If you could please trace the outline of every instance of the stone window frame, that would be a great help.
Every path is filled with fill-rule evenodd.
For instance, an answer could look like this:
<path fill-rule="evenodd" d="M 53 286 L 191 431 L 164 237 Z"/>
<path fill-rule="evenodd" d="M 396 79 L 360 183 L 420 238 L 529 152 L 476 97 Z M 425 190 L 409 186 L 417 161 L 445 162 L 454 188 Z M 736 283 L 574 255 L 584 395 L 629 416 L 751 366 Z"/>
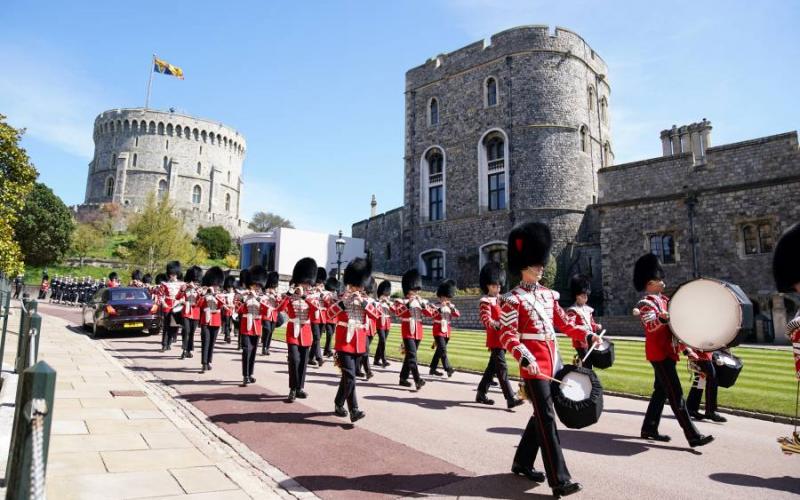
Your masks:
<path fill-rule="evenodd" d="M 508 246 L 507 241 L 503 240 L 493 240 L 485 243 L 479 247 L 479 261 L 478 274 L 485 264 L 489 262 L 488 257 L 488 251 L 502 247 L 505 249 L 507 256 L 507 250 Z M 503 268 L 505 269 L 507 263 L 502 263 Z"/>
<path fill-rule="evenodd" d="M 157 185 L 157 190 L 156 195 L 158 200 L 165 199 L 168 194 L 169 190 L 168 183 L 165 179 L 160 179 Z M 163 190 L 162 188 L 163 185 Z"/>
<path fill-rule="evenodd" d="M 424 150 L 421 156 L 419 165 L 420 199 L 420 217 L 423 222 L 439 223 L 447 219 L 447 164 L 448 160 L 445 148 L 437 144 L 430 146 Z M 429 173 L 428 154 L 434 150 L 438 150 L 442 156 L 442 178 L 441 182 L 442 190 L 442 203 L 441 218 L 436 220 L 430 220 L 429 205 L 429 190 L 431 186 Z"/>
<path fill-rule="evenodd" d="M 231 197 L 230 193 L 226 193 L 225 196 L 225 210 L 226 212 L 230 212 L 231 201 Z"/>
<path fill-rule="evenodd" d="M 418 258 L 418 266 L 422 277 L 429 280 L 442 280 L 447 275 L 446 268 L 446 251 L 439 248 L 431 248 L 419 253 Z M 442 266 L 441 276 L 437 277 L 428 276 L 428 266 L 425 258 L 432 254 L 437 254 L 441 254 Z"/>
<path fill-rule="evenodd" d="M 589 131 L 589 127 L 585 124 L 581 124 L 578 128 L 579 148 L 580 151 L 586 154 L 590 154 L 591 148 L 591 135 Z"/>
<path fill-rule="evenodd" d="M 115 179 L 113 175 L 109 175 L 106 179 L 105 186 L 105 190 L 104 190 L 106 198 L 112 198 L 114 194 L 115 188 Z"/>
<path fill-rule="evenodd" d="M 439 125 L 441 117 L 441 101 L 436 96 L 432 96 L 427 103 L 426 109 L 427 123 L 429 127 L 435 127 Z M 435 114 L 436 122 L 433 121 L 434 115 L 433 117 L 432 108 L 435 101 L 436 107 L 436 116 Z"/>
<path fill-rule="evenodd" d="M 492 108 L 496 107 L 500 105 L 500 91 L 499 78 L 494 75 L 489 75 L 484 79 L 483 84 L 483 102 L 484 108 Z M 494 80 L 495 90 L 495 100 L 494 104 L 489 104 L 489 84 L 490 80 Z"/>
<path fill-rule="evenodd" d="M 602 96 L 599 103 L 600 105 L 600 119 L 603 124 L 609 124 L 608 107 L 608 102 L 606 96 Z"/>
<path fill-rule="evenodd" d="M 169 157 L 165 155 L 163 158 L 162 163 L 162 167 L 164 170 L 168 170 L 169 168 L 170 162 Z"/>
<path fill-rule="evenodd" d="M 199 184 L 195 184 L 192 189 L 192 204 L 195 205 L 200 205 L 202 202 L 202 189 L 200 185 Z"/>
<path fill-rule="evenodd" d="M 779 236 L 777 220 L 775 216 L 765 217 L 745 219 L 736 221 L 736 238 L 737 248 L 740 259 L 758 258 L 767 255 L 772 255 Z M 752 227 L 755 232 L 755 241 L 757 245 L 757 251 L 753 252 L 748 252 L 746 247 L 745 228 Z M 765 250 L 764 240 L 761 231 L 763 226 L 769 226 L 769 245 Z"/>
<path fill-rule="evenodd" d="M 138 157 L 137 153 L 135 153 L 133 154 L 132 165 L 133 167 L 137 167 L 138 161 Z"/>
<path fill-rule="evenodd" d="M 478 170 L 478 208 L 480 214 L 492 212 L 502 212 L 510 210 L 510 163 L 509 140 L 508 134 L 501 128 L 497 127 L 492 127 L 485 131 L 481 136 L 477 144 Z M 502 171 L 505 175 L 505 208 L 489 211 L 489 203 L 488 180 L 489 175 L 487 150 L 485 144 L 487 138 L 493 133 L 498 133 L 503 136 L 504 144 L 504 166 Z M 499 173 L 501 170 L 494 170 L 490 173 Z"/>
<path fill-rule="evenodd" d="M 591 113 L 595 112 L 596 93 L 595 89 L 593 85 L 589 85 L 587 88 L 588 100 L 588 111 Z"/>
<path fill-rule="evenodd" d="M 602 167 L 608 167 L 613 166 L 613 157 L 614 159 L 613 151 L 611 147 L 610 141 L 606 140 L 603 145 L 602 154 Z"/>
<path fill-rule="evenodd" d="M 202 175 L 202 165 L 200 161 L 197 162 L 196 171 L 197 175 Z"/>
<path fill-rule="evenodd" d="M 653 253 L 651 245 L 652 238 L 658 236 L 662 245 L 663 243 L 663 239 L 668 236 L 672 239 L 673 247 L 673 253 L 674 259 L 670 262 L 665 262 L 663 250 L 656 254 L 663 265 L 668 266 L 673 266 L 681 263 L 680 247 L 678 239 L 678 235 L 679 231 L 675 229 L 663 229 L 657 229 L 644 231 L 643 235 L 644 241 L 644 250 L 649 253 Z"/>

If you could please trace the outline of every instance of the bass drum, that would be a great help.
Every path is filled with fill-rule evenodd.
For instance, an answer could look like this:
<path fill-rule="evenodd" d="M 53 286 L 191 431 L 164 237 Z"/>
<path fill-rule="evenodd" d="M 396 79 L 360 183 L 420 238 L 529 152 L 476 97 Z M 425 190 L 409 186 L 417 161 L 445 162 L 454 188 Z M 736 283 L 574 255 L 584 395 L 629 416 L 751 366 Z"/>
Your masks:
<path fill-rule="evenodd" d="M 720 280 L 708 278 L 701 278 L 681 284 L 673 295 L 668 307 L 670 328 L 675 336 L 685 344 L 693 348 L 705 351 L 713 351 L 738 345 L 753 326 L 753 306 L 746 294 L 736 285 Z"/>
<path fill-rule="evenodd" d="M 569 364 L 558 371 L 555 378 L 564 383 L 551 382 L 551 391 L 554 407 L 559 418 L 566 427 L 574 429 L 580 429 L 598 422 L 603 409 L 603 390 L 597 375 L 589 369 Z"/>
<path fill-rule="evenodd" d="M 282 326 L 286 323 L 288 319 L 288 315 L 284 312 L 279 312 L 276 319 L 275 328 L 278 328 Z"/>
<path fill-rule="evenodd" d="M 712 359 L 717 377 L 718 387 L 728 388 L 734 385 L 743 367 L 741 359 L 730 353 L 722 351 L 713 352 Z"/>

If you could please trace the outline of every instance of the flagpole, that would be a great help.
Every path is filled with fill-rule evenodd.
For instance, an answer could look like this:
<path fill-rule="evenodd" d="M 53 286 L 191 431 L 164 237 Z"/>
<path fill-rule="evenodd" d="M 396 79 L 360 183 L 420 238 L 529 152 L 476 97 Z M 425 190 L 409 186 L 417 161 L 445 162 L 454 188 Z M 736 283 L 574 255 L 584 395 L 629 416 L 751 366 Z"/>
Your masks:
<path fill-rule="evenodd" d="M 146 99 L 144 108 L 147 109 L 149 105 L 149 102 L 151 90 L 152 78 L 155 61 L 155 53 L 152 56 L 151 62 L 149 66 L 149 75 L 146 94 Z"/>

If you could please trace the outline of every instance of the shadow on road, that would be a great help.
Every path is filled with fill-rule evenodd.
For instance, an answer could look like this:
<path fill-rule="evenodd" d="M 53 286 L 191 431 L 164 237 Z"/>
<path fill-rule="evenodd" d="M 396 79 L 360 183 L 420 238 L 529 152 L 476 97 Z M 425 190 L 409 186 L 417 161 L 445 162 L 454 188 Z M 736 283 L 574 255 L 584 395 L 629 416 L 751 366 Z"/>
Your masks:
<path fill-rule="evenodd" d="M 400 397 L 385 395 L 366 395 L 363 399 L 371 400 L 410 404 L 428 409 L 445 410 L 451 407 L 463 406 L 477 409 L 501 411 L 508 411 L 501 406 L 492 406 L 476 404 L 470 402 L 458 401 L 441 400 L 417 397 Z"/>
<path fill-rule="evenodd" d="M 800 479 L 786 476 L 782 477 L 766 478 L 746 474 L 732 473 L 715 473 L 708 476 L 712 480 L 731 485 L 754 487 L 794 493 L 800 493 Z"/>

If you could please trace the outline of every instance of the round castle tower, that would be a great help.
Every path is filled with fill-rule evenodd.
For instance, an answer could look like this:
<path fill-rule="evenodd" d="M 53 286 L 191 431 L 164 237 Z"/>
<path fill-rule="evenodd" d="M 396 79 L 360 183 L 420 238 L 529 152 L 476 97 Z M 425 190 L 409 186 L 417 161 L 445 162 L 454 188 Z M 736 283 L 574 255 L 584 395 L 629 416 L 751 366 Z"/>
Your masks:
<path fill-rule="evenodd" d="M 139 108 L 105 111 L 96 117 L 93 136 L 95 147 L 94 156 L 89 166 L 84 208 L 104 203 L 115 203 L 128 210 L 138 211 L 150 195 L 171 200 L 177 212 L 183 216 L 188 230 L 192 232 L 201 226 L 223 225 L 236 236 L 246 229 L 246 224 L 239 220 L 242 185 L 242 165 L 246 150 L 245 138 L 235 130 L 222 124 L 175 113 Z"/>

